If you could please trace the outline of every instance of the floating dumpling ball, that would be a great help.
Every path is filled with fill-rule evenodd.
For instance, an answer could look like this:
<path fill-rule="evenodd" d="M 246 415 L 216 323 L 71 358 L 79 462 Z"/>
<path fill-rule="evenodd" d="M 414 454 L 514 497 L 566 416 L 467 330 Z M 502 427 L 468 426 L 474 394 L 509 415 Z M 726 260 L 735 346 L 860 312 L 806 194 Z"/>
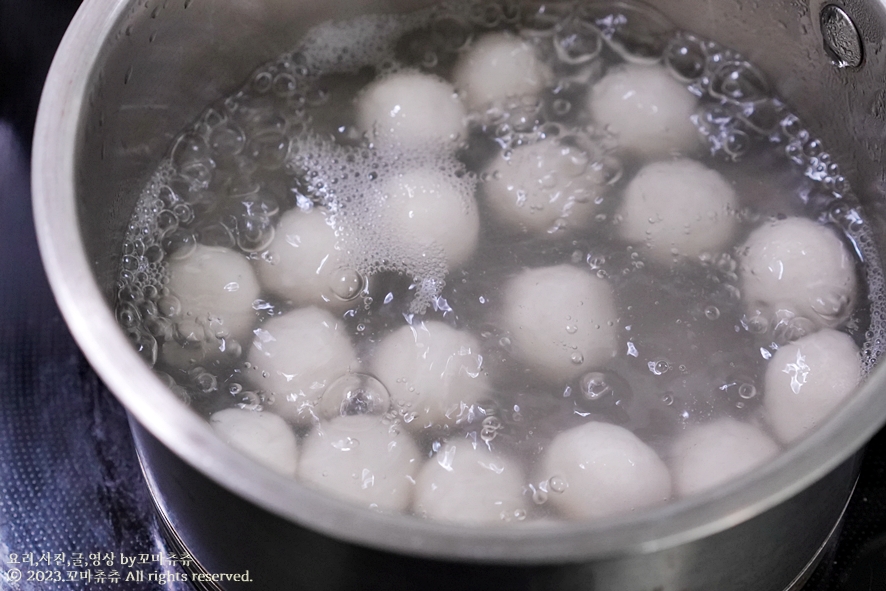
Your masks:
<path fill-rule="evenodd" d="M 702 253 L 720 251 L 730 244 L 737 224 L 735 214 L 738 204 L 735 192 L 720 174 L 693 160 L 679 159 L 651 163 L 642 168 L 626 187 L 619 213 L 622 219 L 618 228 L 621 236 L 626 241 L 644 245 L 642 252 L 648 252 L 654 260 L 664 263 L 672 262 L 677 256 L 696 257 Z"/>
<path fill-rule="evenodd" d="M 704 491 L 733 479 L 772 459 L 779 451 L 779 445 L 753 425 L 727 418 L 699 426 L 691 427 L 675 441 L 671 449 L 671 465 L 675 493 L 681 497 Z"/>
<path fill-rule="evenodd" d="M 780 347 L 770 360 L 765 374 L 764 407 L 769 423 L 777 437 L 786 443 L 794 440 L 820 425 L 859 384 L 861 377 L 861 360 L 858 349 L 851 337 L 844 333 L 829 329 L 824 329 Z"/>
<path fill-rule="evenodd" d="M 671 496 L 671 476 L 666 466 L 654 451 L 627 429 L 606 423 L 592 422 L 561 432 L 548 446 L 540 462 L 538 477 L 548 480 L 551 491 L 547 499 L 565 518 L 599 518 L 621 514 L 663 503 Z"/>
<path fill-rule="evenodd" d="M 461 58 L 456 65 L 453 76 L 454 85 L 463 96 L 468 107 L 475 110 L 486 105 L 510 97 L 538 94 L 552 79 L 552 73 L 549 67 L 539 60 L 532 45 L 521 38 L 505 33 L 490 33 L 479 38 Z"/>
<path fill-rule="evenodd" d="M 559 229 L 579 227 L 588 221 L 596 208 L 595 202 L 602 192 L 601 176 L 591 169 L 590 156 L 578 147 L 563 145 L 555 139 L 547 139 L 537 143 L 520 146 L 510 151 L 507 159 L 502 152 L 488 165 L 485 172 L 487 179 L 483 185 L 486 202 L 491 213 L 499 223 L 511 229 L 537 235 L 552 233 Z"/>
<path fill-rule="evenodd" d="M 266 412 L 245 410 L 237 408 L 230 408 L 212 414 L 209 419 L 210 424 L 222 440 L 268 467 L 286 476 L 295 476 L 297 464 L 297 439 L 290 426 L 279 416 Z"/>
<path fill-rule="evenodd" d="M 315 307 L 309 307 L 294 310 L 268 320 L 254 330 L 253 344 L 247 358 L 250 365 L 248 376 L 254 388 L 273 394 L 273 403 L 266 407 L 294 424 L 306 424 L 315 417 L 313 406 L 332 382 L 360 366 L 342 321 L 326 311 Z"/>
<path fill-rule="evenodd" d="M 626 150 L 653 157 L 677 154 L 688 154 L 696 150 L 699 145 L 699 133 L 691 118 L 696 109 L 697 99 L 685 86 L 673 78 L 664 67 L 657 65 L 648 66 L 627 64 L 610 71 L 592 88 L 588 105 L 593 119 L 615 135 L 620 147 Z"/>
<path fill-rule="evenodd" d="M 412 418 L 406 423 L 410 429 L 417 430 L 431 426 L 451 426 L 469 419 L 473 406 L 483 398 L 488 389 L 488 379 L 484 372 L 479 344 L 474 336 L 467 332 L 457 330 L 441 322 L 429 321 L 399 328 L 381 341 L 374 355 L 373 372 L 389 391 L 394 408 L 403 411 Z"/>
<path fill-rule="evenodd" d="M 386 221 L 399 235 L 398 239 L 424 251 L 436 248 L 441 250 L 449 270 L 459 267 L 467 261 L 473 253 L 478 240 L 480 224 L 476 203 L 472 191 L 472 185 L 443 172 L 428 168 L 420 168 L 392 176 L 385 185 L 383 215 Z"/>
<path fill-rule="evenodd" d="M 598 278 L 583 270 L 568 264 L 527 270 L 516 276 L 505 285 L 502 325 L 509 332 L 513 357 L 532 369 L 534 373 L 550 381 L 563 382 L 570 380 L 591 369 L 600 367 L 616 354 L 618 346 L 616 323 L 618 319 L 612 290 L 605 280 Z"/>
<path fill-rule="evenodd" d="M 362 290 L 362 281 L 358 273 L 346 265 L 345 254 L 338 244 L 335 230 L 330 224 L 325 209 L 315 207 L 307 211 L 294 209 L 283 214 L 277 226 L 274 239 L 268 247 L 269 256 L 256 259 L 256 271 L 262 286 L 269 292 L 298 306 L 315 305 L 334 310 L 341 310 L 349 306 Z"/>
<path fill-rule="evenodd" d="M 464 139 L 466 131 L 465 110 L 452 85 L 432 75 L 415 72 L 400 72 L 380 79 L 372 83 L 361 92 L 357 100 L 357 126 L 365 131 L 375 130 L 377 140 L 398 144 L 405 147 Z"/>
<path fill-rule="evenodd" d="M 394 511 L 407 510 L 411 498 L 415 475 L 421 464 L 421 454 L 409 435 L 393 430 L 376 416 L 354 415 L 337 417 L 316 427 L 304 440 L 297 475 L 306 482 L 311 483 L 340 497 L 371 508 Z"/>
<path fill-rule="evenodd" d="M 176 367 L 185 368 L 192 364 L 222 357 L 225 352 L 239 355 L 240 347 L 237 343 L 245 341 L 257 320 L 253 303 L 259 296 L 260 288 L 251 264 L 242 254 L 226 248 L 198 245 L 190 255 L 182 259 L 175 259 L 170 262 L 167 271 L 170 300 L 174 300 L 178 309 L 173 316 L 180 343 L 170 340 L 164 343 L 160 354 L 164 361 Z"/>
<path fill-rule="evenodd" d="M 749 316 L 761 314 L 771 323 L 781 310 L 807 319 L 819 327 L 836 327 L 846 320 L 853 310 L 856 293 L 856 274 L 853 256 L 833 230 L 808 219 L 793 217 L 766 223 L 753 232 L 739 249 L 739 271 L 742 297 Z"/>
<path fill-rule="evenodd" d="M 229 334 L 240 335 L 249 332 L 257 319 L 252 305 L 261 290 L 249 261 L 241 254 L 226 248 L 197 245 L 192 253 L 184 259 L 173 260 L 168 267 L 168 290 L 180 301 L 182 317 L 208 323 L 217 322 L 220 329 L 225 329 Z"/>
<path fill-rule="evenodd" d="M 524 476 L 518 464 L 494 453 L 483 447 L 475 448 L 470 440 L 455 442 L 451 441 L 444 443 L 433 457 L 427 460 L 416 477 L 415 496 L 413 506 L 415 513 L 432 519 L 476 526 L 502 524 L 510 520 L 518 520 L 525 514 L 526 498 L 523 492 Z"/>

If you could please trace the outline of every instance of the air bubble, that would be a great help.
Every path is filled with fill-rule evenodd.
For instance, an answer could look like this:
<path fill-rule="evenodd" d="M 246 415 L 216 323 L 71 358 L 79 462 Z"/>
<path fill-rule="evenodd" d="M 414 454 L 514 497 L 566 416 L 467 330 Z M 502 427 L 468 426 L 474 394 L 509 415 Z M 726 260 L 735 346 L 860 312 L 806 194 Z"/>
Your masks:
<path fill-rule="evenodd" d="M 188 165 L 197 163 L 202 164 L 209 160 L 210 153 L 209 148 L 205 140 L 199 135 L 193 132 L 182 134 L 175 143 L 171 153 L 171 160 L 174 165 L 180 169 Z"/>
<path fill-rule="evenodd" d="M 751 103 L 768 98 L 770 93 L 769 86 L 763 75 L 756 67 L 745 61 L 734 61 L 724 63 L 717 68 L 711 79 L 709 87 L 710 93 L 714 96 L 735 103 Z"/>
<path fill-rule="evenodd" d="M 186 258 L 192 254 L 196 247 L 196 240 L 193 234 L 187 230 L 179 229 L 166 235 L 162 242 L 164 250 L 170 259 L 178 260 Z"/>
<path fill-rule="evenodd" d="M 715 306 L 712 305 L 705 307 L 704 312 L 706 318 L 710 320 L 717 320 L 720 316 L 720 310 Z"/>
<path fill-rule="evenodd" d="M 665 63 L 676 77 L 685 82 L 690 82 L 696 80 L 704 73 L 707 57 L 703 45 L 699 39 L 690 35 L 678 35 L 672 39 L 665 51 L 664 57 Z"/>
<path fill-rule="evenodd" d="M 568 484 L 566 480 L 561 477 L 557 476 L 553 476 L 548 480 L 550 491 L 557 493 L 563 493 L 568 488 Z"/>
<path fill-rule="evenodd" d="M 602 39 L 599 31 L 596 27 L 585 21 L 577 19 L 571 19 L 556 31 L 553 41 L 558 58 L 565 63 L 571 65 L 579 65 L 590 61 L 599 55 L 603 45 Z"/>
<path fill-rule="evenodd" d="M 273 240 L 275 233 L 275 229 L 273 224 L 270 219 L 264 216 L 244 216 L 238 219 L 237 228 L 237 234 L 236 238 L 238 247 L 245 252 L 259 252 L 268 248 Z"/>
<path fill-rule="evenodd" d="M 248 155 L 260 166 L 266 169 L 271 170 L 279 169 L 283 164 L 287 156 L 289 149 L 289 139 L 280 132 L 270 131 L 255 136 L 250 140 L 247 149 Z"/>
<path fill-rule="evenodd" d="M 339 269 L 332 273 L 330 277 L 330 288 L 335 296 L 344 301 L 351 301 L 358 297 L 364 290 L 366 284 L 365 279 L 359 272 L 353 269 L 348 268 L 344 269 Z"/>
<path fill-rule="evenodd" d="M 603 37 L 612 49 L 627 61 L 642 64 L 653 64 L 661 59 L 670 40 L 674 27 L 662 14 L 648 7 L 618 3 L 613 5 L 589 3 L 580 5 L 578 9 L 578 17 L 592 21 L 601 32 Z"/>
<path fill-rule="evenodd" d="M 263 71 L 256 74 L 253 78 L 251 85 L 253 90 L 261 94 L 265 93 L 271 88 L 272 82 L 272 78 L 271 74 L 265 71 Z"/>
<path fill-rule="evenodd" d="M 647 365 L 650 372 L 657 376 L 660 376 L 666 373 L 670 370 L 671 366 L 670 362 L 664 359 L 656 359 L 658 360 L 649 361 Z"/>
<path fill-rule="evenodd" d="M 751 141 L 750 137 L 744 132 L 740 130 L 733 130 L 727 133 L 723 146 L 725 151 L 731 156 L 735 158 L 742 156 L 747 152 L 750 147 Z"/>
<path fill-rule="evenodd" d="M 389 411 L 391 404 L 390 394 L 383 384 L 377 379 L 371 375 L 359 373 L 348 373 L 331 383 L 324 392 L 319 403 L 327 416 L 344 415 L 374 415 L 381 416 Z"/>
<path fill-rule="evenodd" d="M 743 383 L 739 385 L 738 392 L 739 396 L 743 399 L 748 400 L 753 398 L 757 395 L 757 391 L 756 387 L 752 384 L 748 383 Z"/>
<path fill-rule="evenodd" d="M 286 98 L 293 96 L 297 89 L 297 84 L 296 79 L 291 75 L 286 73 L 282 73 L 273 78 L 273 93 L 279 97 Z"/>
<path fill-rule="evenodd" d="M 850 299 L 844 290 L 826 290 L 810 299 L 810 306 L 814 312 L 828 322 L 835 322 L 844 316 L 850 305 Z"/>
<path fill-rule="evenodd" d="M 559 116 L 566 115 L 572 109 L 572 104 L 568 100 L 562 99 L 555 99 L 552 104 L 552 109 L 554 113 Z"/>
<path fill-rule="evenodd" d="M 770 323 L 768 319 L 761 315 L 757 314 L 750 317 L 743 318 L 742 323 L 745 329 L 752 334 L 764 334 L 768 332 Z"/>
<path fill-rule="evenodd" d="M 231 122 L 227 123 L 213 129 L 209 138 L 209 145 L 212 150 L 213 155 L 217 158 L 230 158 L 240 153 L 243 149 L 246 142 L 245 135 L 236 125 Z"/>
<path fill-rule="evenodd" d="M 530 34 L 547 36 L 553 34 L 558 24 L 564 21 L 572 13 L 572 7 L 567 3 L 551 2 L 524 6 L 521 19 L 524 30 Z"/>

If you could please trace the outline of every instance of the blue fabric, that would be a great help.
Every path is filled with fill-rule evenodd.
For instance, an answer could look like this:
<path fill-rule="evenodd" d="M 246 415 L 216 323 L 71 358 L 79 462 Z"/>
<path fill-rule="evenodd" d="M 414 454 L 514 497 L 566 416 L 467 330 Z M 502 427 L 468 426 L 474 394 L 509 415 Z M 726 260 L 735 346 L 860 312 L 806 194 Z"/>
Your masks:
<path fill-rule="evenodd" d="M 0 544 L 0 588 L 21 591 L 52 589 L 86 589 L 182 590 L 190 588 L 182 583 L 125 582 L 126 571 L 115 557 L 114 566 L 77 567 L 77 556 L 96 553 L 132 556 L 156 554 L 164 551 L 150 499 L 137 461 L 125 413 L 90 368 L 71 337 L 55 305 L 40 264 L 30 211 L 29 174 L 25 151 L 10 125 L 0 120 L 0 309 Z M 26 554 L 65 554 L 65 564 L 35 566 L 9 563 L 13 558 L 19 563 Z M 68 572 L 97 574 L 100 570 L 107 576 L 113 569 L 122 575 L 119 583 L 98 582 L 96 578 L 70 581 Z M 62 582 L 27 581 L 28 572 L 33 571 L 60 571 Z M 143 572 L 175 574 L 182 568 L 151 563 L 143 565 Z M 15 567 L 24 574 L 21 582 L 8 581 L 2 574 Z"/>

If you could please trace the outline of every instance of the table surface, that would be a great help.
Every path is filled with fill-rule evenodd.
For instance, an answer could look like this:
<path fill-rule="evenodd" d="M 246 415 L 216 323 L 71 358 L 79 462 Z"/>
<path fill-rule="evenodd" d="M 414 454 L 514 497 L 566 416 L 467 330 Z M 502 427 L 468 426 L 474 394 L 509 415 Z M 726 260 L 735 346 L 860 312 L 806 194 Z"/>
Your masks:
<path fill-rule="evenodd" d="M 79 2 L 75 0 L 0 0 L 0 313 L 0 590 L 111 589 L 190 591 L 190 584 L 180 582 L 184 557 L 165 546 L 137 461 L 124 411 L 93 372 L 72 339 L 54 303 L 39 260 L 30 209 L 29 164 L 30 142 L 39 94 L 55 48 Z M 886 429 L 869 444 L 857 488 L 836 544 L 803 591 L 864 591 L 886 588 Z M 25 580 L 15 581 L 15 572 L 22 572 Z"/>

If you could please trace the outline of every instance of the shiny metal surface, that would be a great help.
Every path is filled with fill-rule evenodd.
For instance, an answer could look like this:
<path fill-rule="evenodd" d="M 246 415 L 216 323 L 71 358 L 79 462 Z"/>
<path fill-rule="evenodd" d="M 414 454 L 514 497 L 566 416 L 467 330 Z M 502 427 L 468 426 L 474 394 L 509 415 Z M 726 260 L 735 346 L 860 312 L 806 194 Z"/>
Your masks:
<path fill-rule="evenodd" d="M 282 535 L 272 543 L 278 553 L 284 540 L 312 556 L 324 547 L 327 563 L 360 555 L 360 561 L 457 566 L 468 574 L 476 563 L 516 565 L 541 586 L 561 579 L 577 588 L 628 590 L 676 589 L 784 589 L 821 545 L 848 496 L 854 463 L 846 461 L 886 419 L 886 368 L 879 368 L 832 420 L 772 463 L 721 490 L 623 518 L 545 528 L 470 530 L 411 518 L 376 514 L 336 501 L 259 467 L 215 439 L 208 425 L 178 401 L 144 365 L 117 326 L 109 305 L 123 231 L 139 189 L 175 134 L 207 104 L 235 88 L 256 65 L 295 44 L 299 34 L 320 20 L 366 11 L 418 8 L 418 2 L 244 0 L 224 3 L 213 0 L 86 0 L 62 43 L 45 88 L 35 135 L 33 173 L 34 207 L 41 252 L 55 295 L 74 336 L 97 371 L 146 431 L 136 428 L 144 463 L 184 540 L 205 552 L 210 570 L 235 559 L 227 547 L 247 535 L 257 545 L 270 538 L 252 535 L 262 529 Z M 859 31 L 866 56 L 862 68 L 833 69 L 823 46 L 818 18 L 823 2 L 812 0 L 766 2 L 661 0 L 654 5 L 681 27 L 715 39 L 744 53 L 759 66 L 839 162 L 853 163 L 845 174 L 863 199 L 880 237 L 884 235 L 886 178 L 882 138 L 886 136 L 886 55 L 883 50 L 886 10 L 880 1 L 847 0 L 841 4 Z M 281 567 L 274 572 L 284 577 L 298 575 Z M 728 565 L 741 562 L 744 576 Z"/>

